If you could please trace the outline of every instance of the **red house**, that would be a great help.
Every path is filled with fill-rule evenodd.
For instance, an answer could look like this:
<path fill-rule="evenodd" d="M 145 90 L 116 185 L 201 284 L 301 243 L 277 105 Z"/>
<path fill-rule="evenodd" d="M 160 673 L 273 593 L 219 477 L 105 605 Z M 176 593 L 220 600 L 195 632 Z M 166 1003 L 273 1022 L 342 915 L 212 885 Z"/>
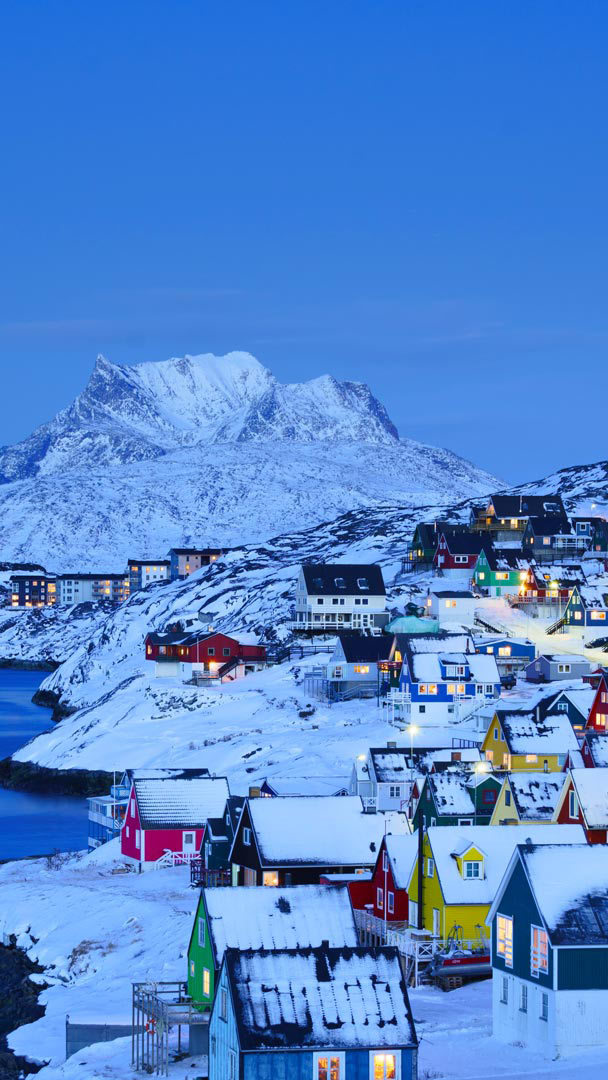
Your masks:
<path fill-rule="evenodd" d="M 583 740 L 581 746 L 581 754 L 585 768 L 601 768 L 608 767 L 608 732 L 589 730 L 584 733 Z"/>
<path fill-rule="evenodd" d="M 491 555 L 493 549 L 491 537 L 486 533 L 458 533 L 453 535 L 442 531 L 433 560 L 434 569 L 464 573 L 474 571 L 480 551 L 484 550 Z"/>
<path fill-rule="evenodd" d="M 168 864 L 186 863 L 198 856 L 208 819 L 222 817 L 230 792 L 226 778 L 210 777 L 207 770 L 162 770 L 162 775 L 134 775 L 121 834 L 121 852 L 124 857 L 138 864 L 140 870 L 150 868 L 166 855 Z"/>
<path fill-rule="evenodd" d="M 190 678 L 196 673 L 200 676 L 228 681 L 242 676 L 266 663 L 266 650 L 264 646 L 246 643 L 235 638 L 216 631 L 183 631 L 179 629 L 171 629 L 164 633 L 149 633 L 145 641 L 146 659 L 156 662 L 156 676 L 169 676 L 181 674 Z"/>
<path fill-rule="evenodd" d="M 589 844 L 605 844 L 608 840 L 608 768 L 596 768 L 571 769 L 556 808 L 554 821 L 561 824 L 582 824 Z"/>
<path fill-rule="evenodd" d="M 608 731 L 608 684 L 605 675 L 601 674 L 597 686 L 594 700 L 590 710 L 585 730 L 588 731 L 595 731 L 606 734 Z"/>
<path fill-rule="evenodd" d="M 409 902 L 407 889 L 418 851 L 418 834 L 387 834 L 383 838 L 370 883 L 370 901 L 365 906 L 369 912 L 378 918 L 391 923 L 404 923 L 407 927 L 409 918 Z M 361 906 L 356 897 L 351 892 L 351 900 L 355 908 Z"/>

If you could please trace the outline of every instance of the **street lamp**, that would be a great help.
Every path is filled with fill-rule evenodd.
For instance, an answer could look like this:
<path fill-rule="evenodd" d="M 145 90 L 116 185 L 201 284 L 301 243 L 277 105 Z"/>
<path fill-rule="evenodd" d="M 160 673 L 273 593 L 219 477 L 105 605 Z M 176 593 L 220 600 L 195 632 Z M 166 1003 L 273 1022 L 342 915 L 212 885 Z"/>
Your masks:
<path fill-rule="evenodd" d="M 413 794 L 413 777 L 414 769 L 413 754 L 414 736 L 418 734 L 420 729 L 415 724 L 410 724 L 406 730 L 410 736 L 410 795 L 409 793 L 410 808 L 411 810 Z"/>
<path fill-rule="evenodd" d="M 479 780 L 479 776 L 482 774 L 487 774 L 489 771 L 489 761 L 477 761 L 474 766 L 475 781 L 474 782 L 474 825 L 477 825 L 477 792 Z"/>

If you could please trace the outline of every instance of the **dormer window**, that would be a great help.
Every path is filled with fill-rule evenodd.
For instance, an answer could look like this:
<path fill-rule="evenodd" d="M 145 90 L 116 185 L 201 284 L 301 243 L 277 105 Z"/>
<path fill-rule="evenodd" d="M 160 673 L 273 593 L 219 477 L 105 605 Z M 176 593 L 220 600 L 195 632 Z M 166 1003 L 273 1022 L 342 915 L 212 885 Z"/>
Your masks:
<path fill-rule="evenodd" d="M 317 577 L 313 579 L 312 583 L 315 588 L 322 588 L 323 586 L 323 581 L 322 579 Z"/>
<path fill-rule="evenodd" d="M 336 588 L 341 589 L 347 588 L 346 587 L 346 583 L 344 578 L 342 577 L 336 577 L 334 580 Z"/>
<path fill-rule="evenodd" d="M 468 880 L 479 879 L 483 877 L 482 868 L 482 863 L 477 860 L 466 860 L 463 864 L 463 876 Z"/>
<path fill-rule="evenodd" d="M 362 577 L 357 579 L 357 586 L 361 589 L 369 590 L 369 583 L 367 578 Z"/>

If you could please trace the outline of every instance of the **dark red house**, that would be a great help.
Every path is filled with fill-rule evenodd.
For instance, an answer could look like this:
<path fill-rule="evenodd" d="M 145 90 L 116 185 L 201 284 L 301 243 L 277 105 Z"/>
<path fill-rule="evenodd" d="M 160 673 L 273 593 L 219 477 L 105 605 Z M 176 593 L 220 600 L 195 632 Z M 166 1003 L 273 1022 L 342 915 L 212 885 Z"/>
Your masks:
<path fill-rule="evenodd" d="M 146 659 L 157 663 L 157 675 L 174 675 L 181 671 L 186 675 L 198 672 L 203 676 L 217 677 L 223 680 L 239 677 L 264 664 L 266 660 L 266 650 L 264 646 L 241 642 L 236 638 L 214 631 L 202 631 L 196 632 L 171 629 L 164 633 L 149 633 L 145 639 Z M 181 665 L 189 665 L 191 670 L 184 669 Z"/>
<path fill-rule="evenodd" d="M 608 840 L 608 768 L 597 768 L 584 768 L 571 770 L 558 802 L 554 820 L 561 824 L 579 824 L 583 826 L 588 844 L 605 844 Z"/>
<path fill-rule="evenodd" d="M 187 863 L 198 856 L 208 819 L 222 817 L 230 792 L 226 778 L 210 777 L 207 770 L 163 770 L 163 776 L 135 777 L 132 781 L 125 817 L 121 832 L 121 854 L 137 863 L 140 869 L 150 868 L 168 853 L 168 863 Z"/>
<path fill-rule="evenodd" d="M 408 925 L 409 917 L 409 902 L 407 889 L 418 851 L 418 838 L 416 834 L 388 834 L 383 837 L 379 853 L 366 891 L 351 892 L 351 901 L 356 908 L 366 908 L 370 914 L 388 922 Z"/>
<path fill-rule="evenodd" d="M 594 699 L 590 710 L 585 729 L 587 731 L 596 731 L 604 734 L 608 733 L 608 684 L 605 675 L 601 675 L 598 682 Z"/>
<path fill-rule="evenodd" d="M 479 554 L 483 550 L 491 555 L 493 550 L 491 537 L 486 533 L 464 533 L 452 534 L 448 532 L 441 532 L 433 561 L 433 568 L 444 571 L 473 572 L 475 568 Z"/>
<path fill-rule="evenodd" d="M 584 733 L 581 745 L 581 753 L 585 767 L 590 768 L 603 768 L 608 767 L 608 734 L 603 730 L 599 731 L 589 730 Z"/>

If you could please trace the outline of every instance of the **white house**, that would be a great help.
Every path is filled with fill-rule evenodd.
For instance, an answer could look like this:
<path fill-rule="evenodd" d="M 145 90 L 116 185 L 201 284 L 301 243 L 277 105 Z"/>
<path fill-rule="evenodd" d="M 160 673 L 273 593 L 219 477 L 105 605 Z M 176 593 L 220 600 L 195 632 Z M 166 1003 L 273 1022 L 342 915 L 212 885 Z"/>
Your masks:
<path fill-rule="evenodd" d="M 475 599 L 471 591 L 455 589 L 450 590 L 438 589 L 432 589 L 427 599 L 427 611 L 429 615 L 438 619 L 440 628 L 447 627 L 452 624 L 472 626 L 474 619 Z"/>
<path fill-rule="evenodd" d="M 296 590 L 296 601 L 292 628 L 296 630 L 334 633 L 341 630 L 363 630 L 383 627 L 388 621 L 389 615 L 386 609 L 386 593 L 381 568 L 373 564 L 307 564 L 300 568 Z"/>
<path fill-rule="evenodd" d="M 66 573 L 57 576 L 57 603 L 69 605 L 87 602 L 97 602 L 104 600 L 119 603 L 126 599 L 129 595 L 129 577 L 127 573 Z"/>

